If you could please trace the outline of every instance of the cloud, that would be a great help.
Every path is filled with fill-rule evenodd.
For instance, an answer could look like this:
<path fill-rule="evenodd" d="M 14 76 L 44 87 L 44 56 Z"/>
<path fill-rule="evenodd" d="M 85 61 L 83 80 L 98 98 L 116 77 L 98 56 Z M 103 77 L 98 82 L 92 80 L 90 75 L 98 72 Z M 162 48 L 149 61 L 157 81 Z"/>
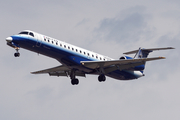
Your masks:
<path fill-rule="evenodd" d="M 150 15 L 146 14 L 145 11 L 145 7 L 141 6 L 136 6 L 123 11 L 117 16 L 114 18 L 106 18 L 102 20 L 99 26 L 95 31 L 100 38 L 103 39 L 116 41 L 122 44 L 132 44 L 132 43 L 140 41 L 142 38 L 149 38 L 153 31 L 151 31 L 147 23 L 148 22 L 148 18 L 150 18 Z"/>

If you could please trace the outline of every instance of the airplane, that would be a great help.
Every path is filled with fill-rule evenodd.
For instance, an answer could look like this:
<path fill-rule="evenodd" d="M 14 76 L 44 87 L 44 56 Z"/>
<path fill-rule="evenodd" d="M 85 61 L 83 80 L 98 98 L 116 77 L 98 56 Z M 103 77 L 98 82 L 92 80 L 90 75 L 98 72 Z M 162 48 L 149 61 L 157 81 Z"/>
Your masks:
<path fill-rule="evenodd" d="M 47 69 L 42 70 L 34 72 L 30 72 L 33 74 L 48 74 L 51 76 L 65 76 L 70 77 L 72 86 L 73 85 L 79 85 L 79 80 L 75 77 L 77 76 L 84 77 L 88 74 L 98 75 L 98 80 L 99 82 L 103 82 L 106 80 L 106 76 L 119 80 L 130 80 L 137 79 L 143 76 L 144 76 L 145 63 L 148 61 L 158 60 L 161 59 L 165 59 L 165 57 L 157 57 L 147 58 L 150 52 L 161 50 L 176 49 L 172 47 L 158 48 L 145 49 L 140 47 L 139 49 L 133 51 L 127 52 L 125 52 L 123 56 L 118 59 L 113 59 L 109 57 L 90 51 L 62 41 L 53 38 L 30 30 L 23 30 L 23 31 L 16 35 L 12 35 L 12 36 L 6 38 L 7 44 L 9 46 L 15 49 L 16 51 L 14 54 L 15 57 L 19 57 L 20 55 L 19 51 L 21 47 L 22 48 L 50 57 L 55 59 L 61 63 L 61 65 Z M 125 56 L 130 54 L 135 54 L 135 56 L 133 57 Z"/>

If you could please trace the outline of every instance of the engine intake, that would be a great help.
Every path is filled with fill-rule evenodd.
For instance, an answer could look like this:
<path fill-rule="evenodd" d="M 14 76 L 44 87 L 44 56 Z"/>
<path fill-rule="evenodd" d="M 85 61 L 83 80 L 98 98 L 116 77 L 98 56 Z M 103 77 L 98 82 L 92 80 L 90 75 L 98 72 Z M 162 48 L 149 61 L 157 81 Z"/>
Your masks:
<path fill-rule="evenodd" d="M 129 59 L 133 59 L 133 58 L 126 56 L 122 56 L 118 59 L 122 60 Z"/>
<path fill-rule="evenodd" d="M 118 59 L 122 60 L 120 59 L 127 59 L 123 56 Z"/>

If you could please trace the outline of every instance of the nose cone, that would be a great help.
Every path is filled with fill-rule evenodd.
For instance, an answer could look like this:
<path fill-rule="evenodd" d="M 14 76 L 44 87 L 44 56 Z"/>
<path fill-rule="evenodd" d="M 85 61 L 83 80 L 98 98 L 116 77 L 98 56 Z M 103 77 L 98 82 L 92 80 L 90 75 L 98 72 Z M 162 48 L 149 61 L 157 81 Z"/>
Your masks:
<path fill-rule="evenodd" d="M 12 37 L 7 37 L 6 40 L 7 42 L 11 42 L 13 40 Z"/>

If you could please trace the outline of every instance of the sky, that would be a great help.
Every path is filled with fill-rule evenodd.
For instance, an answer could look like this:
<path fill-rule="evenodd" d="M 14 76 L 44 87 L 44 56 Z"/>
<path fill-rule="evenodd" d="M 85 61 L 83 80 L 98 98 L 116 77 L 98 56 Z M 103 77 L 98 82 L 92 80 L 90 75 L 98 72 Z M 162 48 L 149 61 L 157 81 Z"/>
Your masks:
<path fill-rule="evenodd" d="M 180 87 L 179 74 L 180 70 L 179 55 L 180 51 L 179 47 L 180 39 L 180 0 L 157 0 L 155 1 L 149 0 L 92 0 L 88 1 L 84 0 L 51 0 L 37 1 L 33 0 L 29 1 L 23 0 L 1 0 L 0 3 L 0 64 L 0 120 L 57 120 L 61 119 L 72 120 L 110 120 L 108 119 L 117 120 L 121 119 L 126 120 L 132 119 L 139 120 L 155 120 L 159 119 L 168 120 L 180 120 Z M 54 67 L 60 65 L 59 62 L 51 58 L 28 51 L 24 49 L 20 49 L 21 56 L 17 58 L 14 57 L 15 50 L 6 45 L 5 38 L 28 29 L 55 38 L 80 47 L 108 56 L 115 59 L 119 59 L 125 52 L 138 49 L 140 47 L 146 48 L 167 47 L 175 47 L 176 49 L 172 50 L 152 52 L 148 57 L 163 56 L 167 58 L 163 60 L 147 62 L 144 77 L 131 81 L 120 81 L 107 77 L 105 82 L 99 83 L 96 76 L 87 74 L 86 78 L 79 77 L 80 83 L 76 86 L 72 86 L 70 82 L 70 78 L 64 77 L 51 77 L 47 75 L 33 75 L 29 72 Z"/>

